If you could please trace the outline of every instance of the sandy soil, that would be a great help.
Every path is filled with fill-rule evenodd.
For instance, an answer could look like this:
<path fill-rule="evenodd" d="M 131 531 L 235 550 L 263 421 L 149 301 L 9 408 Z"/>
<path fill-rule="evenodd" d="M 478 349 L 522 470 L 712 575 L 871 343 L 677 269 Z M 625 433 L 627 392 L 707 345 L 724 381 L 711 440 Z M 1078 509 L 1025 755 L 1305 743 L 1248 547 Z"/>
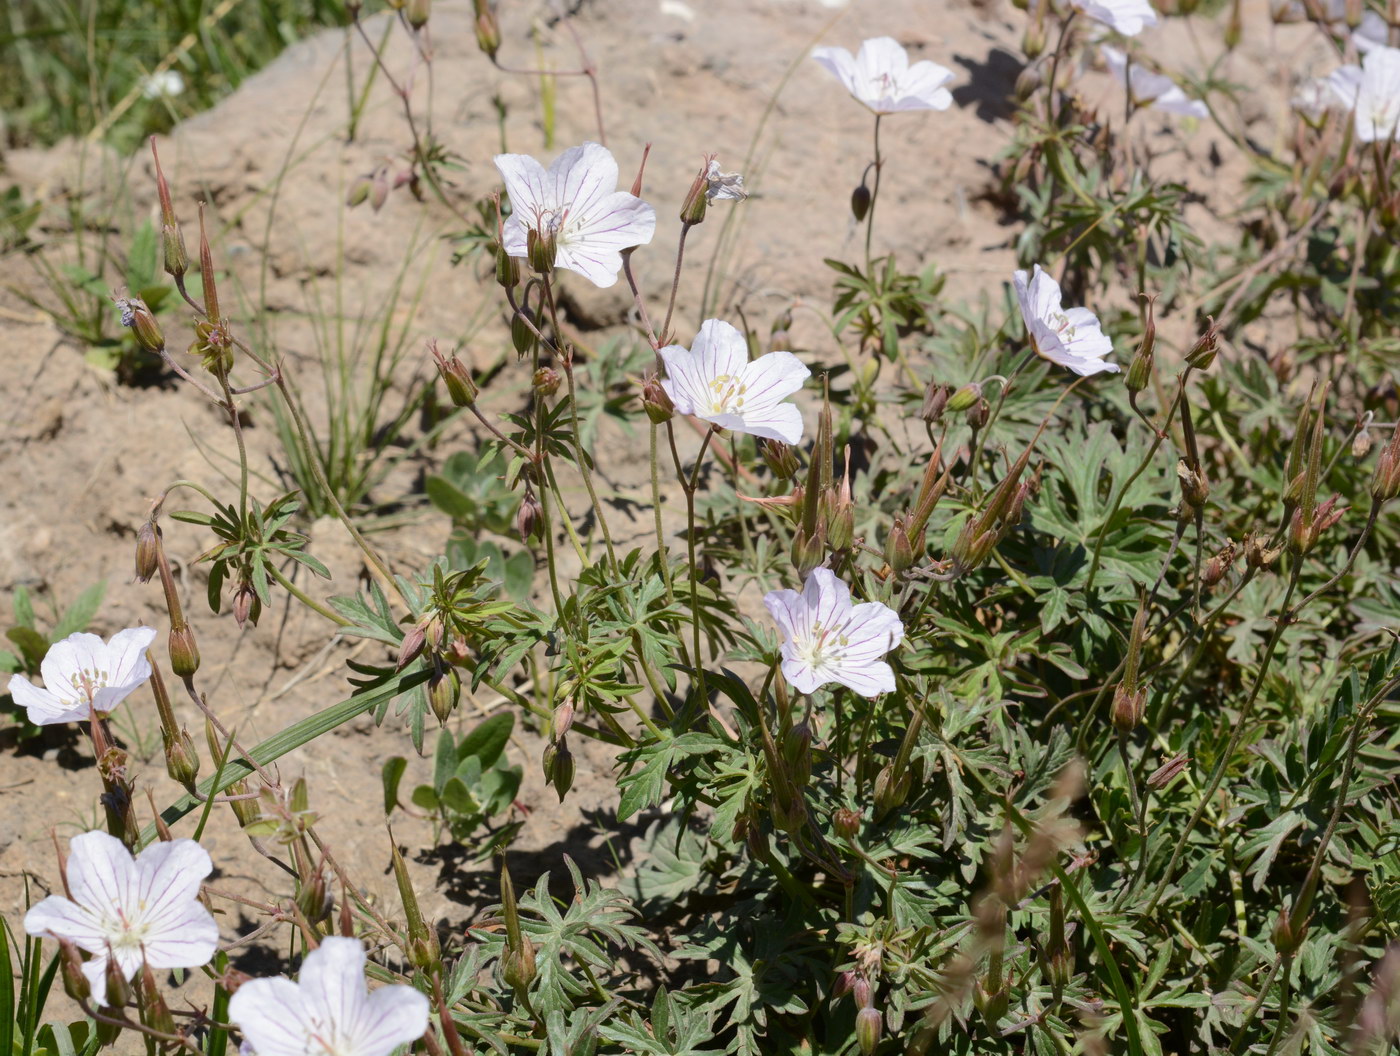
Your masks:
<path fill-rule="evenodd" d="M 846 202 L 870 155 L 871 117 L 804 54 L 819 41 L 855 47 L 863 37 L 886 33 L 957 73 L 950 111 L 888 118 L 878 241 L 911 270 L 933 262 L 949 276 L 949 299 L 998 294 L 1014 265 L 1014 230 L 984 195 L 993 184 L 990 163 L 1007 143 L 1025 14 L 1009 4 L 876 0 L 838 9 L 799 0 L 719 0 L 690 4 L 601 0 L 583 5 L 576 27 L 599 69 L 607 137 L 629 183 L 645 143 L 652 143 L 645 193 L 661 217 L 655 242 L 636 256 L 644 292 L 655 306 L 670 283 L 680 203 L 705 152 L 744 172 L 752 194 L 716 266 L 716 303 L 760 329 L 791 304 L 829 305 L 831 280 L 821 258 L 861 255 Z M 494 364 L 507 346 L 495 289 L 451 262 L 444 236 L 461 228 L 448 209 L 394 192 L 381 212 L 342 209 L 348 184 L 409 146 L 400 103 L 379 79 L 353 142 L 346 142 L 345 55 L 361 84 L 370 65 L 362 43 L 331 31 L 297 45 L 214 110 L 184 124 L 160 147 L 187 230 L 194 230 L 196 198 L 208 198 L 227 301 L 244 321 L 258 299 L 267 306 L 265 346 L 283 357 L 314 408 L 321 408 L 315 312 L 339 291 L 349 319 L 375 311 L 406 260 L 407 286 L 423 290 L 417 311 L 399 306 L 392 322 L 407 333 L 409 353 L 398 397 L 426 371 L 425 339 L 461 344 L 479 368 Z M 224 489 L 232 437 L 213 405 L 173 378 L 134 388 L 91 366 L 49 317 L 15 292 L 48 297 L 27 255 L 0 257 L 0 388 L 11 394 L 0 442 L 0 613 L 16 585 L 65 601 L 94 581 L 106 579 L 109 593 L 93 628 L 104 635 L 138 622 L 166 628 L 158 589 L 131 582 L 133 536 L 155 494 L 177 477 Z M 345 659 L 384 660 L 381 647 L 335 637 L 324 619 L 279 607 L 245 632 L 204 606 L 203 533 L 167 522 L 167 540 L 204 653 L 201 683 L 213 705 L 250 743 L 345 697 Z M 463 209 L 497 184 L 490 158 L 503 144 L 495 100 L 504 104 L 507 147 L 545 157 L 597 133 L 587 81 L 561 77 L 554 150 L 544 148 L 538 79 L 495 71 L 475 47 L 469 4 L 438 2 L 432 18 L 432 126 L 461 163 L 452 192 Z M 17 924 L 28 889 L 35 898 L 56 881 L 50 832 L 64 837 L 92 824 L 98 783 L 85 742 L 57 731 L 35 744 L 0 740 L 0 912 Z M 279 764 L 284 779 L 306 774 L 326 838 L 379 902 L 397 910 L 379 801 L 384 758 L 413 751 L 393 717 L 380 729 L 364 718 Z M 539 776 L 539 737 L 524 731 L 509 751 L 526 769 L 513 867 L 524 882 L 572 854 L 595 876 L 614 869 L 590 816 L 616 807 L 612 751 L 581 742 L 577 785 L 561 806 Z M 149 159 L 114 157 L 93 143 L 7 156 L 3 179 L 52 204 L 76 200 L 95 231 L 108 217 L 155 215 Z M 394 834 L 412 854 L 425 910 L 455 932 L 495 896 L 491 871 L 460 848 L 435 848 L 429 823 L 398 815 Z M 471 439 L 465 425 L 395 472 L 373 496 L 398 512 L 375 539 L 399 571 L 422 568 L 443 546 L 449 526 L 418 494 L 422 473 Z M 1149 117 L 1150 141 L 1202 196 L 1201 223 L 1216 225 L 1238 199 L 1240 171 L 1210 159 L 1231 154 L 1219 133 Z M 1290 89 L 1283 79 L 1325 60 L 1296 33 L 1296 62 L 1263 61 L 1277 38 L 1262 4 L 1246 4 L 1246 44 L 1225 69 L 1232 79 L 1258 85 L 1244 115 L 1267 137 Z M 205 838 L 225 882 L 279 896 L 287 889 L 222 811 Z M 676 324 L 685 340 L 701 319 L 704 272 L 721 243 L 724 203 L 691 235 Z M 624 287 L 601 291 L 572 285 L 572 322 L 600 338 L 627 319 Z M 334 522 L 312 525 L 313 552 L 337 572 L 336 592 L 348 592 L 364 570 Z M 256 470 L 270 479 L 283 459 L 265 402 L 249 396 L 247 434 Z M 609 432 L 598 447 L 603 469 L 623 490 L 642 486 L 636 442 Z M 1155 36 L 1164 63 L 1200 70 L 1216 46 L 1170 24 Z M 507 5 L 503 62 L 533 64 L 529 5 Z M 832 354 L 816 312 L 796 312 L 793 347 Z M 71 252 L 72 236 L 53 207 L 38 237 L 52 260 Z M 148 743 L 159 744 L 148 692 L 130 698 L 129 719 Z M 546 26 L 544 52 L 559 67 L 576 62 L 567 33 Z M 508 366 L 487 397 L 510 407 L 526 379 Z M 1118 111 L 1121 97 L 1103 74 L 1087 74 L 1083 91 Z M 403 35 L 393 33 L 388 63 L 400 78 L 416 65 Z M 158 757 L 142 765 L 159 804 L 174 797 Z M 427 80 L 418 67 L 412 99 L 418 121 L 428 118 Z M 426 777 L 429 761 L 413 758 L 405 788 Z M 229 936 L 249 922 L 225 919 Z"/>

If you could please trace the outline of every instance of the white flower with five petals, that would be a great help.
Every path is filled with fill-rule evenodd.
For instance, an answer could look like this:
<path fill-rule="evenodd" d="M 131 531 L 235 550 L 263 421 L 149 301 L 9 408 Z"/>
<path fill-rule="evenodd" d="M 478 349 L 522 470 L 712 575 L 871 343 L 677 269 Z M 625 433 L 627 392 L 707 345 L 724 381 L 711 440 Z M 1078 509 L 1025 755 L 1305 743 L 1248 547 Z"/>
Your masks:
<path fill-rule="evenodd" d="M 789 351 L 774 351 L 749 362 L 746 338 L 734 327 L 725 321 L 714 319 L 704 321 L 690 349 L 675 344 L 659 349 L 668 376 L 660 382 L 677 412 L 694 416 L 719 427 L 792 444 L 799 443 L 804 429 L 800 413 L 793 404 L 781 402 L 799 389 L 811 372 Z"/>
<path fill-rule="evenodd" d="M 95 712 L 100 716 L 112 711 L 117 704 L 151 677 L 151 667 L 144 653 L 157 633 L 152 627 L 138 627 L 121 630 L 107 642 L 91 633 L 76 633 L 50 646 L 39 668 L 45 684 L 42 690 L 17 673 L 11 677 L 7 687 L 16 704 L 26 708 L 31 724 L 43 725 L 90 720 Z"/>
<path fill-rule="evenodd" d="M 387 1056 L 393 1050 L 422 1036 L 428 1027 L 429 1005 L 425 996 L 407 985 L 388 985 L 367 993 L 365 974 L 366 957 L 360 940 L 343 937 L 328 937 L 304 959 L 297 983 L 283 977 L 255 979 L 243 984 L 229 1001 L 228 1017 L 242 1032 L 255 1056 Z"/>
<path fill-rule="evenodd" d="M 952 95 L 945 86 L 953 77 L 953 72 L 938 64 L 925 60 L 910 64 L 906 50 L 892 37 L 878 37 L 865 40 L 856 55 L 841 47 L 818 47 L 813 50 L 812 57 L 837 77 L 855 99 L 877 114 L 924 109 L 946 110 L 952 105 Z"/>
<path fill-rule="evenodd" d="M 1109 45 L 1101 45 L 1100 53 L 1113 76 L 1126 87 L 1134 103 L 1168 113 L 1198 118 L 1209 117 L 1209 109 L 1203 101 L 1189 97 L 1181 87 L 1168 76 L 1149 69 L 1135 61 L 1130 63 L 1127 54 Z"/>
<path fill-rule="evenodd" d="M 1104 372 L 1118 372 L 1121 367 L 1103 358 L 1113 352 L 1112 342 L 1103 332 L 1096 316 L 1086 308 L 1063 308 L 1061 288 L 1057 282 L 1036 264 L 1031 274 L 1019 269 L 1014 274 L 1014 286 L 1030 341 L 1037 355 L 1083 376 Z"/>
<path fill-rule="evenodd" d="M 618 166 L 609 149 L 590 141 L 563 153 L 546 169 L 532 156 L 502 153 L 494 159 L 508 192 L 513 212 L 503 225 L 503 247 L 510 256 L 526 257 L 529 229 L 556 237 L 555 265 L 578 273 L 603 289 L 614 285 L 622 265 L 621 251 L 651 242 L 656 220 L 654 208 L 630 193 L 617 190 Z"/>
<path fill-rule="evenodd" d="M 868 698 L 896 689 L 893 669 L 882 658 L 902 641 L 905 630 L 896 612 L 878 601 L 852 605 L 849 588 L 827 568 L 815 568 L 809 575 L 801 592 L 783 589 L 767 593 L 763 602 L 782 633 L 781 668 L 788 682 L 800 692 L 810 693 L 826 683 L 837 682 Z"/>
<path fill-rule="evenodd" d="M 1158 17 L 1148 0 L 1072 0 L 1073 5 L 1089 17 L 1105 25 L 1124 36 L 1134 36 L 1158 24 Z"/>
<path fill-rule="evenodd" d="M 1326 80 L 1337 109 L 1352 112 L 1356 138 L 1364 142 L 1396 138 L 1400 123 L 1400 49 L 1377 44 L 1366 50 L 1361 66 L 1345 65 L 1334 71 Z"/>
<path fill-rule="evenodd" d="M 65 876 L 71 899 L 53 894 L 30 909 L 24 919 L 25 932 L 67 941 L 93 955 L 82 967 L 97 1001 L 103 1004 L 109 959 L 128 981 L 140 970 L 143 961 L 155 969 L 202 967 L 212 958 L 218 943 L 218 928 L 210 912 L 198 899 L 202 881 L 213 869 L 208 853 L 193 840 L 181 839 L 151 844 L 134 859 L 120 840 L 104 832 L 93 831 L 72 838 Z"/>

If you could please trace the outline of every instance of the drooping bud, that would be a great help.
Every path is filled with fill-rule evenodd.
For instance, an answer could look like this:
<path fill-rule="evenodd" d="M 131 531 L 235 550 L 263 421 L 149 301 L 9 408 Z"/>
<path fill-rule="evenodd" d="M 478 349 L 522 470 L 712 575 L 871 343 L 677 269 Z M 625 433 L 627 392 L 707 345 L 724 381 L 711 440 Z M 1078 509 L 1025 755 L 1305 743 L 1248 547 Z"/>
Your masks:
<path fill-rule="evenodd" d="M 853 970 L 846 970 L 838 974 L 831 990 L 830 997 L 833 1002 L 845 997 L 852 992 L 857 976 Z"/>
<path fill-rule="evenodd" d="M 542 232 L 535 227 L 527 230 L 527 260 L 531 268 L 538 274 L 549 275 L 553 270 L 557 254 L 557 239 L 555 233 L 550 231 Z"/>
<path fill-rule="evenodd" d="M 377 214 L 386 203 L 391 188 L 389 174 L 387 167 L 381 167 L 375 171 L 371 181 L 371 187 L 369 200 L 372 210 Z"/>
<path fill-rule="evenodd" d="M 982 387 L 980 383 L 974 382 L 962 386 L 945 399 L 945 409 L 951 413 L 958 413 L 971 409 L 982 397 Z"/>
<path fill-rule="evenodd" d="M 838 809 L 833 816 L 833 829 L 837 835 L 845 839 L 852 839 L 858 835 L 861 829 L 863 817 L 861 812 L 857 810 L 843 807 Z"/>
<path fill-rule="evenodd" d="M 60 959 L 63 987 L 66 993 L 77 1002 L 84 1003 L 90 998 L 91 988 L 89 981 L 82 971 L 82 960 L 77 946 L 67 940 L 59 939 Z"/>
<path fill-rule="evenodd" d="M 809 535 L 805 527 L 799 526 L 794 534 L 791 555 L 793 563 L 799 575 L 804 578 L 824 560 L 826 552 L 825 527 L 819 524 L 815 532 Z"/>
<path fill-rule="evenodd" d="M 1287 955 L 1294 953 L 1300 948 L 1306 936 L 1308 928 L 1308 920 L 1295 921 L 1296 908 L 1285 907 L 1280 910 L 1279 916 L 1272 933 L 1273 945 L 1280 954 Z"/>
<path fill-rule="evenodd" d="M 192 677 L 198 670 L 200 663 L 200 656 L 196 640 L 191 627 L 186 623 L 171 626 L 168 642 L 168 653 L 172 672 L 180 678 Z"/>
<path fill-rule="evenodd" d="M 428 683 L 427 692 L 430 707 L 441 724 L 445 725 L 448 719 L 456 708 L 460 699 L 461 689 L 460 678 L 454 668 L 449 667 L 434 674 Z"/>
<path fill-rule="evenodd" d="M 131 988 L 123 969 L 115 957 L 110 957 L 107 962 L 105 974 L 105 1004 L 110 1007 L 120 1009 L 125 1007 L 131 999 Z"/>
<path fill-rule="evenodd" d="M 873 200 L 873 196 L 871 191 L 863 180 L 862 183 L 853 190 L 850 201 L 851 212 L 857 223 L 863 222 L 868 213 Z"/>
<path fill-rule="evenodd" d="M 527 542 L 538 533 L 542 524 L 543 507 L 531 488 L 527 486 L 526 491 L 517 514 L 515 526 L 523 544 Z"/>
<path fill-rule="evenodd" d="M 1125 378 L 1125 384 L 1130 391 L 1135 393 L 1143 391 L 1150 383 L 1153 371 L 1156 329 L 1154 311 L 1155 297 L 1141 296 L 1146 304 L 1146 319 L 1143 336 L 1139 348 L 1130 365 Z"/>
<path fill-rule="evenodd" d="M 161 327 L 148 307 L 140 297 L 117 299 L 116 304 L 121 313 L 121 319 L 124 326 L 130 328 L 139 346 L 152 354 L 159 354 L 165 350 L 165 338 Z"/>
<path fill-rule="evenodd" d="M 784 737 L 781 749 L 783 760 L 794 783 L 800 787 L 807 785 L 811 779 L 812 765 L 811 747 L 812 741 L 812 731 L 805 719 L 789 729 Z"/>
<path fill-rule="evenodd" d="M 903 805 L 910 791 L 911 779 L 907 770 L 897 776 L 893 764 L 888 764 L 878 773 L 875 784 L 875 819 L 878 824 L 892 811 Z"/>
<path fill-rule="evenodd" d="M 791 308 L 785 308 L 773 321 L 770 327 L 769 350 L 773 351 L 790 349 L 791 341 L 790 333 L 793 322 Z"/>
<path fill-rule="evenodd" d="M 886 538 L 884 549 L 884 559 L 896 573 L 904 572 L 916 562 L 912 545 L 907 533 L 905 518 L 901 515 L 896 515 Z"/>
<path fill-rule="evenodd" d="M 784 480 L 791 479 L 796 473 L 799 467 L 797 455 L 793 447 L 780 440 L 764 439 L 760 443 L 760 451 L 765 463 L 777 479 Z"/>
<path fill-rule="evenodd" d="M 505 289 L 512 289 L 519 285 L 521 279 L 519 259 L 509 254 L 501 245 L 497 243 L 495 251 L 495 273 L 497 283 Z"/>
<path fill-rule="evenodd" d="M 1359 460 L 1365 458 L 1373 446 L 1373 440 L 1369 428 L 1362 427 L 1353 438 L 1351 449 L 1352 457 Z"/>
<path fill-rule="evenodd" d="M 869 979 L 864 973 L 856 972 L 851 985 L 851 991 L 854 1001 L 858 1008 L 867 1008 L 872 1006 L 874 994 Z"/>
<path fill-rule="evenodd" d="M 674 415 L 674 404 L 655 374 L 649 374 L 643 384 L 641 396 L 642 404 L 648 418 L 653 424 L 660 425 L 670 420 Z"/>
<path fill-rule="evenodd" d="M 475 29 L 477 41 L 481 50 L 493 61 L 500 46 L 501 39 L 499 26 L 493 6 L 488 0 L 475 0 Z"/>
<path fill-rule="evenodd" d="M 990 418 L 990 405 L 987 399 L 983 398 L 978 400 L 967 410 L 965 419 L 971 429 L 980 430 L 986 426 Z"/>
<path fill-rule="evenodd" d="M 1373 499 L 1378 502 L 1386 502 L 1400 495 L 1400 425 L 1393 428 L 1389 441 L 1379 454 L 1370 485 L 1370 492 Z"/>
<path fill-rule="evenodd" d="M 229 798 L 229 805 L 241 827 L 245 828 L 259 819 L 260 813 L 256 799 L 246 798 L 237 798 L 246 796 L 250 791 L 247 781 L 243 780 L 230 785 L 226 790 L 226 794 Z"/>
<path fill-rule="evenodd" d="M 438 350 L 436 339 L 428 342 L 428 349 L 434 358 L 440 377 L 444 382 L 453 405 L 457 407 L 466 407 L 475 404 L 479 391 L 469 371 L 455 353 L 449 360 Z"/>
<path fill-rule="evenodd" d="M 560 389 L 562 379 L 558 371 L 551 367 L 543 366 L 535 371 L 532 377 L 532 385 L 537 395 L 546 398 L 554 396 Z"/>
<path fill-rule="evenodd" d="M 883 1020 L 880 1012 L 872 1007 L 864 1007 L 857 1013 L 855 1028 L 857 1040 L 863 1056 L 870 1056 L 879 1044 L 882 1033 Z"/>
<path fill-rule="evenodd" d="M 1218 350 L 1218 330 L 1213 318 L 1209 318 L 1207 328 L 1188 352 L 1186 358 L 1187 362 L 1195 369 L 1205 371 L 1213 362 Z"/>
<path fill-rule="evenodd" d="M 188 789 L 193 787 L 200 768 L 200 760 L 191 737 L 183 727 L 173 736 L 164 736 L 165 759 L 168 773 L 172 779 Z"/>
<path fill-rule="evenodd" d="M 549 781 L 554 787 L 561 803 L 572 786 L 575 774 L 575 759 L 567 743 L 567 739 L 560 739 L 550 768 Z"/>
<path fill-rule="evenodd" d="M 678 217 L 686 227 L 697 225 L 703 222 L 708 204 L 708 191 L 707 168 L 703 164 L 687 193 Z"/>
<path fill-rule="evenodd" d="M 373 179 L 369 176 L 362 175 L 355 178 L 352 182 L 346 196 L 346 204 L 347 208 L 353 209 L 362 204 L 369 199 L 373 186 Z"/>
<path fill-rule="evenodd" d="M 159 530 L 153 521 L 148 520 L 142 524 L 137 533 L 137 542 L 135 554 L 135 576 L 140 583 L 147 583 L 155 574 L 158 567 L 158 557 L 160 545 Z"/>
<path fill-rule="evenodd" d="M 929 425 L 936 424 L 940 421 L 952 394 L 951 387 L 937 382 L 930 382 L 926 388 L 919 416 Z"/>
<path fill-rule="evenodd" d="M 1121 733 L 1130 733 L 1141 723 L 1145 709 L 1146 697 L 1146 689 L 1129 690 L 1121 683 L 1115 690 L 1112 703 L 1112 719 L 1114 727 Z"/>
<path fill-rule="evenodd" d="M 532 355 L 538 346 L 538 318 L 524 302 L 512 317 L 511 324 L 511 334 L 512 344 L 520 357 Z"/>
<path fill-rule="evenodd" d="M 423 652 L 426 642 L 426 629 L 423 623 L 415 623 L 406 633 L 401 643 L 396 665 L 396 671 L 401 670 L 419 656 Z"/>
<path fill-rule="evenodd" d="M 556 707 L 552 717 L 551 728 L 551 735 L 556 739 L 562 739 L 568 734 L 573 725 L 575 714 L 575 707 L 571 700 L 566 699 Z"/>
<path fill-rule="evenodd" d="M 244 582 L 239 585 L 234 597 L 232 609 L 235 620 L 241 630 L 250 620 L 255 627 L 261 614 L 261 602 L 250 582 Z"/>
<path fill-rule="evenodd" d="M 324 875 L 320 869 L 311 869 L 308 876 L 299 880 L 296 886 L 295 901 L 298 909 L 309 923 L 315 924 L 327 918 L 333 907 L 333 899 L 329 893 Z"/>
<path fill-rule="evenodd" d="M 405 16 L 410 26 L 416 30 L 421 30 L 429 21 L 431 10 L 431 0 L 408 0 L 405 9 Z"/>

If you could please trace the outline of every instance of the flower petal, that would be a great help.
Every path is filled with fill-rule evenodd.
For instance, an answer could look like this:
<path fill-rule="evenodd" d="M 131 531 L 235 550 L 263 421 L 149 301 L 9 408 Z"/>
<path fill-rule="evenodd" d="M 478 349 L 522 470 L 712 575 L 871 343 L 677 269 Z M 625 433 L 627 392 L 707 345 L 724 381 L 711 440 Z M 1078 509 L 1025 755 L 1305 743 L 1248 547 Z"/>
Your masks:
<path fill-rule="evenodd" d="M 512 209 L 512 218 L 519 222 L 527 218 L 532 219 L 539 210 L 555 208 L 556 203 L 547 197 L 552 184 L 541 164 L 531 156 L 520 154 L 502 154 L 495 156 L 494 161 L 505 185 Z"/>
<path fill-rule="evenodd" d="M 68 888 L 73 900 L 103 920 L 115 916 L 116 909 L 135 905 L 138 880 L 137 866 L 121 840 L 101 831 L 90 831 L 71 839 L 66 871 Z"/>
<path fill-rule="evenodd" d="M 797 592 L 789 589 L 780 589 L 765 594 L 764 605 L 786 641 L 792 641 L 798 636 L 799 628 L 805 625 L 806 606 L 803 596 Z"/>
<path fill-rule="evenodd" d="M 31 935 L 47 936 L 72 942 L 82 949 L 91 953 L 105 952 L 107 945 L 107 938 L 97 919 L 83 908 L 63 896 L 51 895 L 29 909 L 24 918 L 24 930 Z"/>
<path fill-rule="evenodd" d="M 794 446 L 801 441 L 804 426 L 800 411 L 792 403 L 782 403 L 772 406 L 747 410 L 741 414 L 727 414 L 707 417 L 718 426 L 762 438 L 780 441 Z"/>
<path fill-rule="evenodd" d="M 562 153 L 551 164 L 547 175 L 552 184 L 553 204 L 557 207 L 567 206 L 571 211 L 588 212 L 593 205 L 617 190 L 618 168 L 615 158 L 607 148 L 595 142 L 586 142 Z"/>
<path fill-rule="evenodd" d="M 367 960 L 360 940 L 345 937 L 333 936 L 322 941 L 321 945 L 306 957 L 299 976 L 299 984 L 308 1009 L 315 1018 L 343 1028 L 357 1021 L 367 997 L 364 969 Z"/>
<path fill-rule="evenodd" d="M 106 647 L 101 638 L 94 634 L 78 632 L 52 645 L 41 662 L 41 673 L 47 690 L 62 700 L 72 702 L 85 697 L 76 687 L 89 673 L 102 669 L 106 658 Z"/>
<path fill-rule="evenodd" d="M 811 57 L 837 77 L 850 93 L 858 98 L 855 75 L 856 60 L 847 49 L 839 47 L 825 46 L 814 48 Z"/>
<path fill-rule="evenodd" d="M 811 665 L 805 661 L 794 658 L 784 658 L 781 663 L 781 669 L 789 684 L 800 693 L 811 693 L 830 680 L 820 677 Z"/>
<path fill-rule="evenodd" d="M 66 702 L 47 690 L 35 686 L 25 677 L 15 673 L 8 682 L 8 690 L 16 705 L 26 709 L 28 721 L 38 726 L 86 720 L 90 717 L 91 707 L 85 702 L 74 704 Z"/>
<path fill-rule="evenodd" d="M 408 1044 L 423 1035 L 427 1029 L 429 1016 L 429 1003 L 426 997 L 409 986 L 396 984 L 382 987 L 370 994 L 355 1021 L 346 1027 L 346 1032 L 353 1041 L 355 1056 L 386 1056 L 400 1045 Z"/>
<path fill-rule="evenodd" d="M 305 1001 L 298 985 L 285 977 L 254 979 L 243 984 L 230 999 L 228 1009 L 229 1020 L 237 1025 L 258 1056 L 304 1056 L 311 1051 L 309 1042 L 315 1028 L 308 1019 Z"/>
<path fill-rule="evenodd" d="M 108 685 L 135 687 L 151 677 L 151 668 L 145 652 L 158 634 L 154 628 L 141 626 L 122 630 L 115 634 L 107 643 L 109 670 Z"/>
<path fill-rule="evenodd" d="M 679 345 L 670 345 L 657 350 L 666 368 L 667 377 L 661 380 L 660 384 L 671 400 L 678 413 L 692 415 L 707 404 L 708 385 L 700 375 L 697 361 L 690 351 Z"/>
<path fill-rule="evenodd" d="M 857 665 L 841 665 L 833 669 L 832 674 L 835 680 L 861 695 L 870 698 L 896 690 L 896 684 L 893 671 L 889 664 L 882 661 L 874 661 Z"/>
<path fill-rule="evenodd" d="M 733 326 L 724 320 L 710 319 L 703 322 L 692 343 L 691 352 L 698 365 L 698 373 L 707 383 L 723 376 L 741 377 L 748 363 L 748 345 L 743 335 Z"/>
<path fill-rule="evenodd" d="M 180 839 L 148 846 L 137 858 L 138 884 L 138 905 L 148 932 L 144 942 L 148 962 L 156 968 L 199 967 L 212 958 L 218 943 L 218 927 L 212 915 L 198 900 L 200 885 L 212 870 L 212 863 L 206 851 L 194 840 Z"/>

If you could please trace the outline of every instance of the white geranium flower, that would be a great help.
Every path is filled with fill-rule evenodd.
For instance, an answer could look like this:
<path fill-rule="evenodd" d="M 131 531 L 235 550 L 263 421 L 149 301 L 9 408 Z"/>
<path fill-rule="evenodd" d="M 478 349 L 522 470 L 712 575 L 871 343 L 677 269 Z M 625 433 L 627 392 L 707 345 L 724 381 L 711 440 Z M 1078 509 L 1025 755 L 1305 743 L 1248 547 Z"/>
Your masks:
<path fill-rule="evenodd" d="M 1104 372 L 1118 372 L 1121 367 L 1104 359 L 1113 351 L 1111 340 L 1103 334 L 1098 318 L 1086 308 L 1061 308 L 1062 295 L 1060 285 L 1036 263 L 1031 274 L 1019 269 L 1014 273 L 1014 286 L 1032 346 L 1037 355 L 1083 376 Z"/>
<path fill-rule="evenodd" d="M 511 256 L 526 257 L 528 229 L 555 235 L 557 246 L 555 266 L 577 272 L 601 288 L 613 286 L 622 267 L 621 251 L 651 242 L 656 220 L 653 207 L 630 193 L 617 190 L 618 166 L 610 150 L 592 141 L 563 152 L 546 170 L 534 157 L 504 153 L 494 158 L 509 195 L 513 212 L 503 226 L 503 247 Z"/>
<path fill-rule="evenodd" d="M 365 974 L 366 955 L 359 940 L 343 937 L 328 937 L 303 960 L 298 983 L 284 977 L 254 979 L 242 985 L 229 1001 L 228 1017 L 241 1030 L 255 1056 L 387 1056 L 393 1050 L 422 1036 L 428 1027 L 429 1007 L 427 997 L 406 985 L 388 985 L 367 993 Z"/>
<path fill-rule="evenodd" d="M 810 693 L 826 683 L 836 682 L 867 698 L 895 690 L 894 672 L 882 658 L 902 641 L 905 630 L 895 611 L 877 601 L 852 605 L 849 588 L 827 568 L 815 568 L 809 575 L 801 593 L 785 589 L 767 593 L 763 602 L 782 633 L 781 666 L 785 678 L 798 692 Z"/>
<path fill-rule="evenodd" d="M 154 73 L 145 77 L 141 83 L 142 94 L 146 99 L 169 98 L 182 94 L 185 88 L 185 82 L 181 72 L 174 70 L 166 70 L 159 73 Z"/>
<path fill-rule="evenodd" d="M 924 109 L 947 110 L 952 104 L 952 94 L 943 86 L 954 77 L 952 71 L 927 59 L 910 64 L 906 50 L 892 37 L 878 37 L 865 40 L 854 57 L 847 49 L 838 47 L 818 47 L 813 50 L 812 57 L 839 78 L 854 98 L 877 114 Z"/>
<path fill-rule="evenodd" d="M 1327 84 L 1335 98 L 1337 107 L 1353 113 L 1356 139 L 1365 142 L 1395 138 L 1400 119 L 1400 50 L 1377 44 L 1365 52 L 1361 66 L 1345 65 L 1333 72 L 1327 79 Z"/>
<path fill-rule="evenodd" d="M 1209 110 L 1203 101 L 1189 97 L 1170 77 L 1148 69 L 1137 62 L 1129 63 L 1128 56 L 1122 51 L 1109 45 L 1100 45 L 1100 52 L 1107 66 L 1116 79 L 1127 89 L 1134 103 L 1169 113 L 1197 118 L 1209 117 Z"/>
<path fill-rule="evenodd" d="M 1073 5 L 1089 17 L 1105 25 L 1124 36 L 1134 36 L 1158 23 L 1158 17 L 1148 0 L 1072 0 Z"/>
<path fill-rule="evenodd" d="M 69 941 L 94 956 L 81 967 L 99 1004 L 105 1003 L 105 976 L 110 958 L 128 981 L 139 971 L 144 960 L 154 969 L 197 968 L 209 962 L 217 947 L 218 929 L 213 917 L 198 898 L 202 881 L 213 869 L 208 853 L 191 839 L 152 843 L 134 859 L 121 841 L 105 832 L 93 831 L 72 838 L 66 868 L 67 887 L 72 899 L 53 894 L 30 909 L 24 919 L 26 933 Z"/>
<path fill-rule="evenodd" d="M 748 197 L 743 185 L 743 175 L 737 172 L 723 173 L 717 159 L 711 158 L 708 162 L 706 170 L 706 197 L 708 201 L 723 200 L 742 200 Z"/>
<path fill-rule="evenodd" d="M 17 673 L 11 677 L 7 687 L 16 704 L 26 708 L 31 724 L 43 725 L 90 720 L 94 712 L 101 716 L 113 710 L 118 703 L 150 678 L 151 668 L 144 654 L 157 633 L 154 628 L 139 627 L 122 630 L 105 643 L 96 634 L 76 633 L 51 646 L 40 665 L 45 686 L 42 690 Z"/>
<path fill-rule="evenodd" d="M 714 318 L 703 323 L 689 350 L 677 344 L 659 349 L 668 375 L 660 384 L 678 412 L 694 416 L 719 427 L 792 444 L 799 443 L 804 429 L 800 413 L 794 404 L 781 402 L 799 389 L 811 372 L 789 351 L 774 351 L 749 362 L 747 340 L 734 326 Z"/>

